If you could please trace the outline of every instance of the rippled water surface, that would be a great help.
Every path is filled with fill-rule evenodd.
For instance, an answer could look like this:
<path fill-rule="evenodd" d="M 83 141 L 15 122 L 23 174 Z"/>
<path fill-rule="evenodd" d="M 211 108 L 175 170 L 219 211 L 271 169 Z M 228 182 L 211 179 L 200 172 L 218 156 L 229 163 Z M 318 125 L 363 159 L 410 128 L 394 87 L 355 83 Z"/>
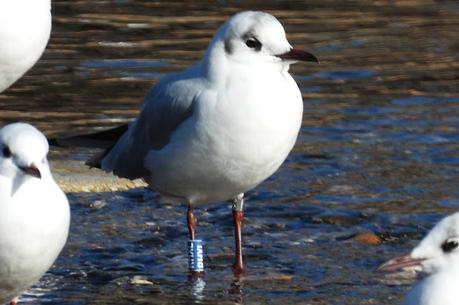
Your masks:
<path fill-rule="evenodd" d="M 43 304 L 398 304 L 412 281 L 401 278 L 388 278 L 374 271 L 384 260 L 408 251 L 437 220 L 459 208 L 459 68 L 459 5 L 454 1 L 250 1 L 186 2 L 53 0 L 54 25 L 51 42 L 40 62 L 15 85 L 0 95 L 0 123 L 20 120 L 34 123 L 50 137 L 65 137 L 100 130 L 123 123 L 136 116 L 143 94 L 164 74 L 182 69 L 199 59 L 217 27 L 230 15 L 244 9 L 266 10 L 279 18 L 285 26 L 292 45 L 310 50 L 320 58 L 321 65 L 299 64 L 291 68 L 303 93 L 305 110 L 302 130 L 296 147 L 283 167 L 267 181 L 247 194 L 244 248 L 248 271 L 245 277 L 236 280 L 231 271 L 233 240 L 230 204 L 222 203 L 197 209 L 198 235 L 204 239 L 207 271 L 203 278 L 188 278 L 186 259 L 187 233 L 185 222 L 186 206 L 160 205 L 157 195 L 145 189 L 133 189 L 125 192 L 69 193 L 73 216 L 70 237 L 67 246 L 53 268 L 36 287 L 23 296 L 24 303 Z M 54 163 L 67 159 L 84 160 L 94 151 L 84 148 L 53 148 L 50 157 Z M 383 241 L 373 243 L 354 237 L 370 232 Z"/>

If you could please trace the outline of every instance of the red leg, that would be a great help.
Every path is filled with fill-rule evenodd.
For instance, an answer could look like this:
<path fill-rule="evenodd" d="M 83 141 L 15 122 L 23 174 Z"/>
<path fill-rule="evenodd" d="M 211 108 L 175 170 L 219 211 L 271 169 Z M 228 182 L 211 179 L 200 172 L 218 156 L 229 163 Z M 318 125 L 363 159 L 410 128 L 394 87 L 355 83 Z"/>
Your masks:
<path fill-rule="evenodd" d="M 235 261 L 232 267 L 233 271 L 235 275 L 242 275 L 245 271 L 243 263 L 242 248 L 242 224 L 244 216 L 243 214 L 243 210 L 244 198 L 243 200 L 244 193 L 237 195 L 233 200 L 233 219 L 235 231 Z"/>
<path fill-rule="evenodd" d="M 239 211 L 233 210 L 233 219 L 235 230 L 235 261 L 232 267 L 234 274 L 239 275 L 243 274 L 244 272 L 243 260 L 242 253 L 242 228 L 243 216 L 243 211 Z"/>
<path fill-rule="evenodd" d="M 191 205 L 189 203 L 188 207 L 187 216 L 187 223 L 189 234 L 189 239 L 194 241 L 195 237 L 197 223 L 196 219 L 193 214 L 193 209 Z"/>
<path fill-rule="evenodd" d="M 187 216 L 187 225 L 189 233 L 189 239 L 191 240 L 195 240 L 196 238 L 196 233 L 197 221 L 193 214 L 193 209 L 191 205 L 189 203 L 188 207 Z M 205 273 L 202 271 L 190 271 L 191 276 L 193 277 L 197 276 L 199 277 L 203 275 Z"/>
<path fill-rule="evenodd" d="M 11 299 L 10 305 L 17 305 L 18 299 L 18 297 L 15 297 L 12 301 Z"/>

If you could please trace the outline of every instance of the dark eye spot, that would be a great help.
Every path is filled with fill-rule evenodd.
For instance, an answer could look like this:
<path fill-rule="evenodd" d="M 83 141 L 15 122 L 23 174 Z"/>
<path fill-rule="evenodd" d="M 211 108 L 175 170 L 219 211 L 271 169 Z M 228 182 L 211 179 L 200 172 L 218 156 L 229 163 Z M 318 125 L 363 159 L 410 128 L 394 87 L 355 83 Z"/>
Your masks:
<path fill-rule="evenodd" d="M 459 244 L 457 240 L 446 240 L 441 246 L 443 252 L 448 253 L 452 251 L 457 248 Z"/>
<path fill-rule="evenodd" d="M 4 146 L 2 152 L 3 156 L 6 158 L 10 158 L 12 155 L 11 151 L 8 146 Z"/>
<path fill-rule="evenodd" d="M 261 42 L 255 38 L 248 38 L 246 41 L 246 45 L 250 48 L 255 49 L 253 50 L 260 51 L 262 47 L 262 46 Z"/>

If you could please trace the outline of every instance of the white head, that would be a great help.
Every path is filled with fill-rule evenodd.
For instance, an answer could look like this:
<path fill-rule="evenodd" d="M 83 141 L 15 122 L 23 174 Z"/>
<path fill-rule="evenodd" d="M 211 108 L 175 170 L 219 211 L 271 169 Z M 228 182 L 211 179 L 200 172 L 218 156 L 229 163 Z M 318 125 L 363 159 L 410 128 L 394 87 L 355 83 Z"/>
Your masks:
<path fill-rule="evenodd" d="M 51 7 L 51 0 L 3 0 L 1 1 L 0 2 L 0 7 L 7 11 L 12 12 L 13 10 L 17 10 L 20 6 L 26 15 L 29 11 L 32 11 L 38 9 L 48 10 L 49 11 Z"/>
<path fill-rule="evenodd" d="M 391 272 L 399 269 L 412 268 L 418 271 L 430 274 L 436 273 L 458 265 L 459 263 L 459 212 L 442 219 L 411 252 L 410 254 L 393 259 L 381 266 L 380 270 Z"/>
<path fill-rule="evenodd" d="M 297 50 L 292 48 L 288 41 L 283 27 L 279 21 L 273 16 L 267 13 L 252 11 L 245 11 L 237 14 L 226 21 L 219 29 L 215 35 L 206 52 L 205 61 L 212 63 L 215 57 L 222 56 L 232 61 L 244 64 L 271 63 L 286 65 L 296 61 L 311 61 L 318 62 L 317 58 L 313 55 L 305 51 Z"/>
<path fill-rule="evenodd" d="M 13 194 L 22 183 L 28 179 L 41 179 L 43 174 L 46 175 L 49 171 L 47 159 L 46 158 L 49 146 L 46 137 L 38 130 L 30 124 L 22 123 L 15 123 L 4 126 L 0 131 L 0 176 L 4 176 L 13 179 Z"/>

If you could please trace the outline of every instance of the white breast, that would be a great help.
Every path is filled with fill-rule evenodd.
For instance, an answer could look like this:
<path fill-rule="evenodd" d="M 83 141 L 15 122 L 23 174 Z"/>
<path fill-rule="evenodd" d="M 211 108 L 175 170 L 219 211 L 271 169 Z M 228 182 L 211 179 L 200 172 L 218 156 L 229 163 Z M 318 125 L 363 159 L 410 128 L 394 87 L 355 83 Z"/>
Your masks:
<path fill-rule="evenodd" d="M 35 179 L 24 184 L 20 187 L 13 197 L 8 196 L 11 191 L 10 182 L 4 178 L 0 178 L 0 226 L 0 303 L 6 303 L 36 282 L 51 266 L 64 246 L 68 233 L 70 218 L 69 206 L 66 197 L 53 181 L 45 183 L 41 180 Z"/>
<path fill-rule="evenodd" d="M 274 173 L 285 159 L 295 143 L 302 120 L 302 99 L 297 85 L 288 73 L 275 73 L 263 74 L 267 71 L 259 71 L 259 75 L 251 75 L 245 78 L 243 73 L 234 73 L 232 78 L 227 79 L 224 88 L 213 88 L 204 92 L 199 98 L 195 106 L 194 115 L 177 130 L 168 145 L 159 152 L 151 152 L 147 158 L 152 170 L 152 178 L 150 182 L 153 188 L 167 194 L 186 198 L 193 203 L 204 203 L 225 200 L 254 187 Z"/>

